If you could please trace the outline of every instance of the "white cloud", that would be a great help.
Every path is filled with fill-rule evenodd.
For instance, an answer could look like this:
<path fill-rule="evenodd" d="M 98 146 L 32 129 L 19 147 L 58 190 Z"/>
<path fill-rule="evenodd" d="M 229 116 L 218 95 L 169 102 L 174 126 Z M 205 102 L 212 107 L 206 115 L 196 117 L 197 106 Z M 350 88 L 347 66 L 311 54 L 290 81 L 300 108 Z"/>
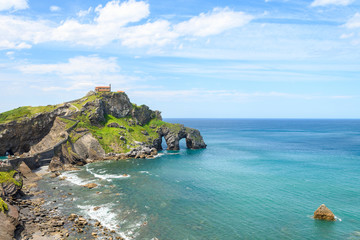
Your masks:
<path fill-rule="evenodd" d="M 121 68 L 118 64 L 116 58 L 102 58 L 93 54 L 92 56 L 78 56 L 70 59 L 66 62 L 53 64 L 29 64 L 15 67 L 16 69 L 27 75 L 30 79 L 35 77 L 37 79 L 46 79 L 42 85 L 35 85 L 32 87 L 45 91 L 66 90 L 64 91 L 81 90 L 87 91 L 86 90 L 91 89 L 96 85 L 101 85 L 111 83 L 116 83 L 122 86 L 126 86 L 132 82 L 138 80 L 137 78 L 125 76 L 121 74 Z M 62 84 L 56 84 L 49 82 L 49 74 L 51 77 L 52 81 L 60 81 Z M 58 85 L 55 88 L 54 85 Z"/>
<path fill-rule="evenodd" d="M 349 19 L 345 25 L 345 27 L 349 28 L 350 29 L 356 28 L 360 28 L 360 13 L 356 13 L 351 19 Z"/>
<path fill-rule="evenodd" d="M 30 6 L 28 6 L 27 0 L 1 0 L 0 3 L 0 11 L 9 10 L 17 10 L 26 9 Z"/>
<path fill-rule="evenodd" d="M 173 44 L 178 47 L 180 43 L 175 41 L 182 37 L 186 37 L 181 40 L 197 39 L 193 37 L 215 35 L 234 28 L 240 27 L 248 23 L 253 17 L 242 12 L 233 11 L 228 8 L 216 8 L 212 11 L 208 13 L 203 13 L 188 20 L 174 25 L 167 20 L 160 19 L 155 21 L 148 20 L 145 24 L 140 21 L 148 18 L 150 13 L 149 4 L 143 1 L 138 1 L 132 0 L 121 2 L 117 0 L 109 1 L 105 6 L 99 5 L 93 10 L 91 7 L 87 10 L 81 11 L 76 14 L 79 19 L 68 19 L 58 24 L 48 21 L 27 19 L 22 17 L 7 15 L 9 16 L 0 15 L 0 49 L 14 49 L 29 48 L 33 44 L 52 41 L 65 42 L 72 44 L 100 47 L 110 43 L 118 41 L 123 45 L 132 48 L 149 46 L 162 47 L 169 44 Z M 92 13 L 95 15 L 91 20 L 82 18 Z M 152 48 L 151 51 L 156 52 L 161 51 L 157 48 Z M 52 6 L 52 10 L 59 10 L 58 6 Z"/>
<path fill-rule="evenodd" d="M 36 21 L 30 20 L 15 16 L 8 16 L 0 15 L 0 49 L 22 49 L 31 48 L 31 44 L 36 43 L 34 44 L 47 40 L 51 29 L 48 22 L 42 21 Z"/>
<path fill-rule="evenodd" d="M 119 3 L 121 2 L 117 0 L 108 2 L 103 8 L 100 4 L 95 10 L 99 15 L 95 20 L 98 24 L 109 27 L 109 25 L 116 25 L 116 27 L 123 26 L 129 23 L 133 22 L 137 22 L 144 18 L 148 17 L 150 13 L 149 8 L 149 4 L 142 1 L 137 2 L 134 0 L 128 0 L 130 1 Z"/>
<path fill-rule="evenodd" d="M 92 12 L 92 7 L 91 7 L 87 10 L 80 10 L 77 14 L 78 17 L 84 17 L 88 15 Z"/>
<path fill-rule="evenodd" d="M 311 3 L 311 6 L 315 7 L 318 6 L 335 5 L 339 5 L 346 6 L 352 3 L 353 2 L 355 1 L 353 0 L 316 0 Z"/>
<path fill-rule="evenodd" d="M 95 74 L 112 73 L 119 72 L 120 68 L 116 62 L 116 58 L 112 58 L 104 59 L 97 56 L 79 56 L 74 58 L 70 58 L 67 63 L 49 64 L 31 64 L 17 67 L 19 70 L 25 73 L 32 74 L 40 74 L 55 73 L 59 75 L 89 74 L 91 75 Z"/>
<path fill-rule="evenodd" d="M 0 40 L 0 50 L 9 49 L 17 49 L 15 50 L 27 49 L 31 48 L 31 45 L 28 44 L 24 42 L 20 42 L 16 43 L 17 42 L 11 42 L 7 40 Z"/>
<path fill-rule="evenodd" d="M 146 23 L 147 24 L 127 28 L 119 37 L 123 40 L 122 44 L 129 47 L 141 47 L 149 45 L 156 46 L 163 46 L 170 43 L 179 36 L 176 32 L 171 31 L 171 27 L 169 22 L 165 20 L 158 20 L 158 21 Z"/>
<path fill-rule="evenodd" d="M 203 37 L 218 34 L 231 29 L 235 28 L 240 27 L 250 22 L 254 17 L 246 13 L 233 11 L 228 8 L 215 8 L 212 12 L 206 13 L 202 13 L 198 16 L 196 16 L 187 21 L 182 22 L 178 24 L 174 28 L 176 32 L 182 35 L 186 35 L 199 36 Z"/>
<path fill-rule="evenodd" d="M 54 6 L 50 6 L 50 8 L 49 8 L 51 12 L 57 12 L 61 10 L 62 9 L 58 6 L 52 5 Z"/>

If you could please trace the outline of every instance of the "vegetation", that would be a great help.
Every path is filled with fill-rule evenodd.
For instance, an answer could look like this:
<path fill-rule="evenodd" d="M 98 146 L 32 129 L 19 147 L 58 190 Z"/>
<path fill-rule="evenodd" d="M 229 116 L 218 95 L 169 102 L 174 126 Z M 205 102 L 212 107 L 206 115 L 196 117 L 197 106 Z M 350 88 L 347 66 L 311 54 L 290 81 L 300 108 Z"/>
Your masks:
<path fill-rule="evenodd" d="M 0 183 L 9 182 L 13 182 L 15 185 L 20 186 L 21 186 L 22 183 L 15 180 L 13 177 L 16 172 L 15 170 L 10 170 L 12 171 L 4 172 L 0 172 Z"/>
<path fill-rule="evenodd" d="M 97 95 L 86 96 L 82 98 L 71 103 L 74 106 L 78 109 L 81 110 L 82 107 L 88 102 L 89 102 L 93 101 L 101 96 L 101 94 L 97 93 Z"/>
<path fill-rule="evenodd" d="M 31 117 L 38 113 L 47 112 L 48 112 L 52 111 L 58 107 L 58 105 L 49 105 L 47 106 L 40 106 L 36 107 L 26 106 L 17 108 L 6 112 L 0 113 L 0 123 L 5 123 L 18 120 L 21 120 L 27 117 Z"/>
<path fill-rule="evenodd" d="M 105 116 L 106 121 L 100 126 L 95 126 L 91 125 L 89 121 L 87 116 L 81 115 L 76 119 L 80 121 L 75 129 L 86 128 L 97 138 L 99 142 L 106 152 L 126 152 L 137 145 L 136 141 L 137 142 L 151 142 L 158 137 L 156 130 L 150 127 L 150 123 L 144 126 L 140 126 L 135 124 L 135 120 L 130 117 L 122 118 L 117 118 L 110 115 Z M 122 128 L 109 127 L 107 126 L 111 123 L 116 123 Z M 74 133 L 74 136 L 71 136 L 73 142 L 74 142 L 73 138 L 77 136 Z M 145 135 L 146 131 L 149 135 Z"/>
<path fill-rule="evenodd" d="M 3 200 L 0 196 L 0 212 L 3 212 L 8 211 L 8 206 L 4 200 L 3 202 Z"/>
<path fill-rule="evenodd" d="M 77 122 L 76 120 L 72 120 L 60 117 L 59 119 L 66 124 L 65 128 L 68 129 L 72 127 Z"/>
<path fill-rule="evenodd" d="M 163 126 L 167 127 L 174 132 L 180 132 L 182 125 L 167 123 L 157 119 L 155 114 L 150 117 L 154 118 L 150 122 L 143 126 L 138 125 L 136 119 L 131 117 L 117 118 L 110 115 L 105 115 L 105 121 L 97 125 L 93 125 L 88 118 L 96 111 L 96 107 L 89 107 L 83 108 L 86 103 L 95 101 L 97 99 L 101 99 L 106 93 L 97 93 L 92 95 L 70 102 L 72 108 L 79 110 L 85 110 L 72 116 L 73 120 L 72 119 L 60 117 L 59 120 L 66 124 L 65 128 L 68 129 L 76 124 L 75 128 L 69 132 L 70 143 L 74 143 L 88 131 L 96 138 L 107 153 L 112 152 L 128 152 L 129 150 L 138 146 L 142 143 L 147 143 L 151 145 L 155 139 L 159 137 L 157 130 Z M 20 120 L 26 117 L 31 117 L 40 112 L 48 112 L 53 110 L 60 105 L 50 105 L 42 107 L 22 107 L 6 112 L 0 114 L 0 123 L 8 122 L 16 120 Z M 143 105 L 139 106 L 135 104 L 132 104 L 133 109 L 140 109 L 144 107 Z M 110 123 L 116 123 L 121 127 L 108 127 Z"/>

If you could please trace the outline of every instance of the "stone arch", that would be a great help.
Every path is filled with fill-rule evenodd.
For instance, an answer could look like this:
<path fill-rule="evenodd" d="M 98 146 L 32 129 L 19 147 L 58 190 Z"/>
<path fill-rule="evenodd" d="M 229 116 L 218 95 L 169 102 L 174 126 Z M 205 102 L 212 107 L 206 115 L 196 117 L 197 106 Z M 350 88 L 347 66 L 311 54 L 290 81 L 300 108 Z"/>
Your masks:
<path fill-rule="evenodd" d="M 203 139 L 198 130 L 182 126 L 180 129 L 170 129 L 167 127 L 163 127 L 158 130 L 159 138 L 154 141 L 154 147 L 159 150 L 162 150 L 162 138 L 164 137 L 165 140 L 167 145 L 167 150 L 180 150 L 180 143 L 179 145 L 180 140 L 185 138 L 187 148 L 191 149 L 195 149 L 206 148 L 206 144 L 204 143 Z"/>

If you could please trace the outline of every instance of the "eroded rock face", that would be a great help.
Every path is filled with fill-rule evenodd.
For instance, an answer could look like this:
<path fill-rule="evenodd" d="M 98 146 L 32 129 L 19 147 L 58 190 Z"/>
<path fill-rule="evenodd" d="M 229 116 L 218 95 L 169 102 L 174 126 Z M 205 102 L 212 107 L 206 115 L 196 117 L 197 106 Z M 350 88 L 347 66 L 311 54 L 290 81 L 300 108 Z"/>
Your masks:
<path fill-rule="evenodd" d="M 192 149 L 199 149 L 206 148 L 207 145 L 205 143 L 199 131 L 199 130 L 191 128 L 185 127 L 184 126 L 179 124 L 178 127 L 172 128 L 166 127 L 168 126 L 163 126 L 158 129 L 159 138 L 155 139 L 153 143 L 154 147 L 159 150 L 161 150 L 162 136 L 165 140 L 167 144 L 168 150 L 179 150 L 179 141 L 185 137 L 186 141 L 187 148 Z"/>
<path fill-rule="evenodd" d="M 11 181 L 4 182 L 0 184 L 0 196 L 1 198 L 5 198 L 15 196 L 22 187 L 23 182 L 21 177 L 19 173 L 17 172 L 14 173 L 13 178 L 16 182 L 20 183 L 18 185 Z"/>
<path fill-rule="evenodd" d="M 335 216 L 330 209 L 325 206 L 325 204 L 322 204 L 314 213 L 314 219 L 326 220 L 331 221 L 335 221 Z"/>
<path fill-rule="evenodd" d="M 52 127 L 55 120 L 57 116 L 66 116 L 74 112 L 70 104 L 65 104 L 57 108 L 51 112 L 40 113 L 30 118 L 26 118 L 18 122 L 14 121 L 4 124 L 0 124 L 0 155 L 5 155 L 7 151 L 14 153 L 19 153 L 21 154 L 30 151 L 30 147 L 40 142 L 49 132 Z"/>
<path fill-rule="evenodd" d="M 141 105 L 141 106 L 134 108 L 133 108 L 131 113 L 132 117 L 136 119 L 138 124 L 142 126 L 150 121 L 150 120 L 155 118 L 160 120 L 162 119 L 161 114 L 159 111 L 152 111 L 149 107 L 145 105 Z"/>
<path fill-rule="evenodd" d="M 90 122 L 94 125 L 98 125 L 105 121 L 105 115 L 111 115 L 117 118 L 127 117 L 131 112 L 133 107 L 127 95 L 126 94 L 110 93 L 108 94 L 103 94 L 101 99 L 97 99 L 93 101 L 86 103 L 81 110 L 81 112 L 91 111 L 92 112 L 89 117 Z"/>
<path fill-rule="evenodd" d="M 10 240 L 14 239 L 14 234 L 16 227 L 19 223 L 19 213 L 15 206 L 8 204 L 8 210 L 6 213 L 2 212 L 0 212 L 0 239 L 3 240 Z"/>
<path fill-rule="evenodd" d="M 53 172 L 63 170 L 71 170 L 73 167 L 73 165 L 81 166 L 86 164 L 86 161 L 76 153 L 74 151 L 73 147 L 70 142 L 67 142 L 59 146 L 54 150 L 55 154 L 55 155 L 52 159 L 49 165 L 49 170 Z"/>
<path fill-rule="evenodd" d="M 105 152 L 98 141 L 89 133 L 87 134 L 86 134 L 80 138 L 73 144 L 75 152 L 76 153 L 82 158 L 85 159 L 92 159 L 94 160 L 103 158 L 105 156 Z"/>

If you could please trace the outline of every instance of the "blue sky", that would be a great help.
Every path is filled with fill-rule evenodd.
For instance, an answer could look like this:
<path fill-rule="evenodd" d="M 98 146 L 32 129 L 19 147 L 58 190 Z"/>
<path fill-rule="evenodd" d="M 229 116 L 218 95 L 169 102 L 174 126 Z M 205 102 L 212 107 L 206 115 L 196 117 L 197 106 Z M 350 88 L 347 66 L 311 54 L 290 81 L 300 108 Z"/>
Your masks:
<path fill-rule="evenodd" d="M 2 91 L 0 97 L 0 112 L 26 105 L 34 106 L 59 103 L 81 97 L 98 85 L 112 84 L 114 90 L 125 90 L 133 103 L 144 104 L 162 111 L 164 117 L 228 118 L 360 118 L 360 0 L 258 0 L 251 1 L 229 0 L 221 1 L 209 0 L 137 1 L 53 0 L 49 1 L 31 0 L 1 0 L 0 5 L 0 84 Z"/>

